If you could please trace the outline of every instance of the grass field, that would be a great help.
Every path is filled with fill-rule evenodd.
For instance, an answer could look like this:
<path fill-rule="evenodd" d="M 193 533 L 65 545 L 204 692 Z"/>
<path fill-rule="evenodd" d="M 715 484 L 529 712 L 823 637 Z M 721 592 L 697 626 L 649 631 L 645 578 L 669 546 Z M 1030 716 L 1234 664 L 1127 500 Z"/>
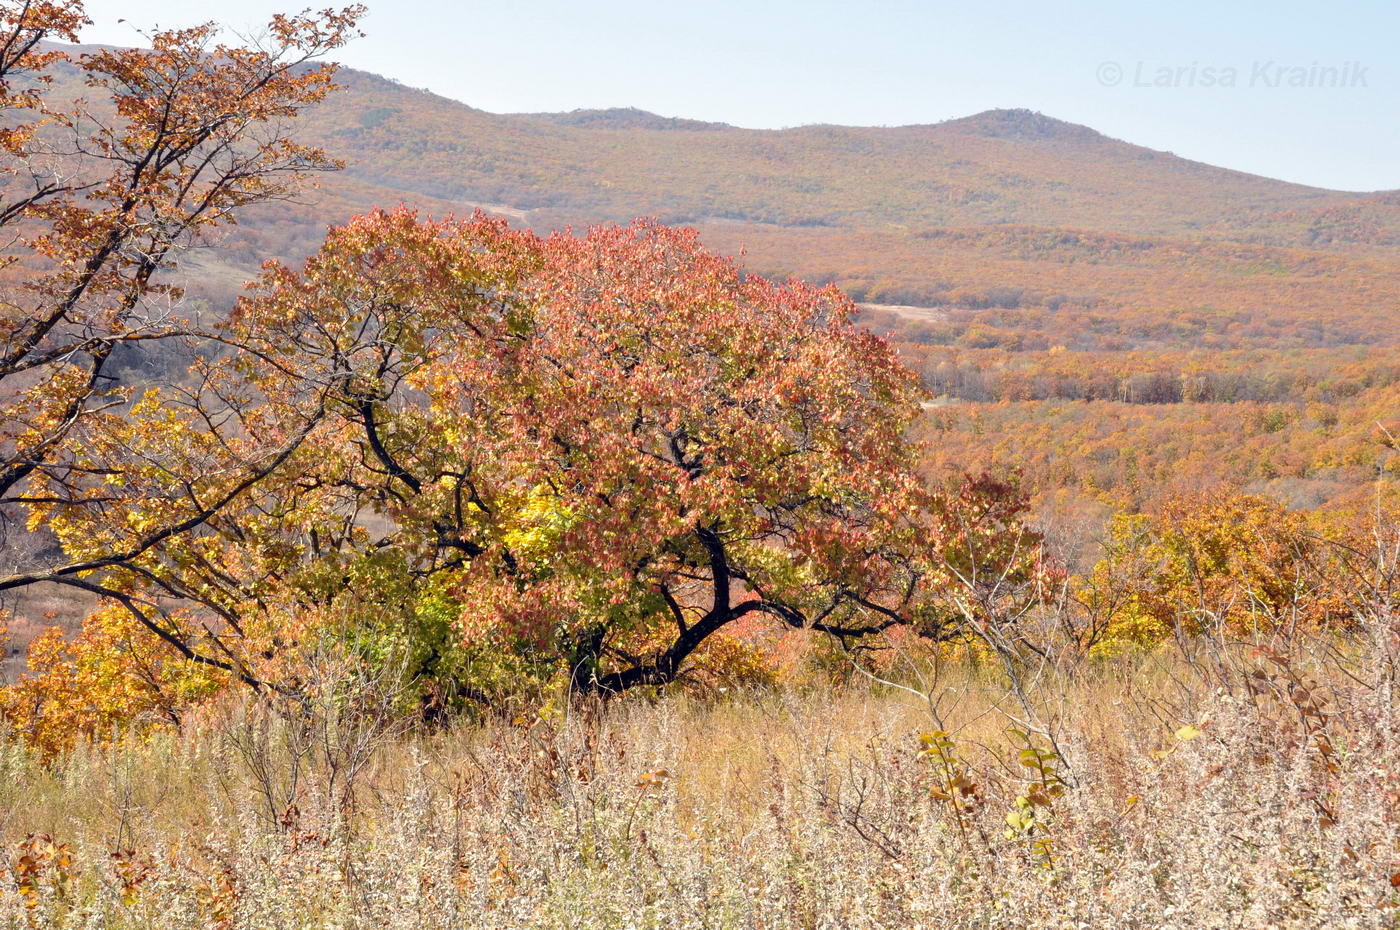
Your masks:
<path fill-rule="evenodd" d="M 43 767 L 12 741 L 0 746 L 0 927 L 393 927 L 1057 927 L 1391 927 L 1400 924 L 1400 744 L 1395 633 L 1377 626 L 1365 641 L 1297 644 L 1287 653 L 1250 647 L 1169 646 L 1131 661 L 1022 670 L 1013 679 L 964 659 L 908 665 L 890 685 L 863 678 L 784 690 L 622 701 L 403 733 L 371 712 L 280 715 L 257 703 L 223 707 L 200 724 Z"/>

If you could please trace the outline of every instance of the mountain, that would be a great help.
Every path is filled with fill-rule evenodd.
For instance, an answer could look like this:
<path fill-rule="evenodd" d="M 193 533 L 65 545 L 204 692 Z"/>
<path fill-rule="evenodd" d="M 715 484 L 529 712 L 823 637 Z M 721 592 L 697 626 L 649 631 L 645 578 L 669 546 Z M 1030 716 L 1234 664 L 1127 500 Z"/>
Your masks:
<path fill-rule="evenodd" d="M 1329 238 L 1327 215 L 1336 211 L 1374 214 L 1380 227 L 1361 236 L 1400 242 L 1400 204 L 1302 186 L 1213 167 L 1109 138 L 1091 129 L 1025 110 L 998 110 L 937 124 L 885 128 L 818 125 L 781 130 L 754 130 L 620 109 L 553 114 L 491 114 L 363 72 L 347 70 L 339 78 L 345 89 L 311 116 L 305 131 L 349 159 L 353 176 L 407 192 L 465 201 L 507 204 L 547 223 L 627 219 L 642 214 L 690 224 L 724 220 L 789 226 L 878 228 L 1018 224 L 1161 235 L 1204 235 L 1283 245 L 1311 245 Z"/>
<path fill-rule="evenodd" d="M 699 227 L 707 243 L 761 273 L 835 283 L 865 303 L 895 306 L 878 318 L 915 343 L 1030 348 L 1139 349 L 1209 347 L 1400 345 L 1400 191 L 1354 194 L 1293 184 L 1183 159 L 1025 109 L 996 110 L 935 124 L 892 127 L 809 126 L 761 131 L 622 108 L 550 114 L 494 114 L 366 72 L 344 69 L 337 78 L 343 88 L 304 117 L 298 133 L 345 160 L 347 166 L 293 203 L 261 206 L 210 248 L 190 257 L 192 291 L 223 303 L 265 258 L 296 259 L 317 246 L 326 226 L 373 207 L 410 203 L 433 215 L 486 210 L 539 230 L 648 216 Z"/>
<path fill-rule="evenodd" d="M 553 122 L 557 124 L 595 129 L 638 129 L 695 131 L 700 130 L 718 130 L 734 128 L 726 124 L 671 117 L 665 117 L 632 107 L 627 108 L 583 109 L 560 113 L 536 113 L 519 115 Z"/>

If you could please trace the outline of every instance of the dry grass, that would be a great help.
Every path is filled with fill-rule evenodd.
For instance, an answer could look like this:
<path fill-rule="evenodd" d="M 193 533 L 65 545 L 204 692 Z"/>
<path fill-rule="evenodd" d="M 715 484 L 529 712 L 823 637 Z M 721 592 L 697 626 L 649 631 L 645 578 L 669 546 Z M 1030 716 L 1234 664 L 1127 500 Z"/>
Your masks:
<path fill-rule="evenodd" d="M 106 753 L 82 752 L 47 770 L 11 742 L 0 747 L 0 927 L 619 927 L 1396 927 L 1400 862 L 1400 744 L 1392 660 L 1370 645 L 1356 662 L 1295 656 L 1281 664 L 1246 652 L 1159 655 L 1141 663 L 1045 675 L 1017 702 L 993 673 L 961 667 L 939 670 L 932 703 L 906 690 L 866 682 L 803 692 L 731 695 L 716 703 L 674 697 L 396 736 L 344 720 L 296 726 L 255 705 L 228 709 L 185 734 L 165 733 Z M 1016 763 L 1025 744 L 1007 732 L 1029 713 L 1036 747 L 1061 749 L 1048 765 L 1068 790 L 1034 809 L 1043 829 L 1009 836 L 1006 816 L 1045 774 Z M 969 787 L 958 807 L 937 797 L 938 768 L 920 749 L 920 733 L 946 729 Z M 354 775 L 346 762 L 368 733 L 373 750 Z"/>

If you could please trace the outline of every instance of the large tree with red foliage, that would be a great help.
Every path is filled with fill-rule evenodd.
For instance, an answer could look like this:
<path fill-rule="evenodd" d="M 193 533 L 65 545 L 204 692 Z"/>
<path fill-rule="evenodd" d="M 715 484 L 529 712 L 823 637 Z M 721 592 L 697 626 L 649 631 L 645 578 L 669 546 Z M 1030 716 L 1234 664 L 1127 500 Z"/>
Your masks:
<path fill-rule="evenodd" d="M 1030 568 L 1032 548 L 1010 505 L 983 499 L 995 483 L 968 484 L 971 501 L 930 493 L 917 478 L 905 430 L 918 409 L 919 389 L 885 342 L 852 325 L 853 304 L 837 290 L 763 280 L 702 249 L 695 233 L 644 222 L 540 238 L 485 218 L 430 223 L 402 210 L 365 216 L 337 229 L 299 271 L 274 264 L 240 304 L 219 336 L 234 352 L 197 368 L 181 393 L 153 392 L 87 453 L 93 470 L 124 475 L 119 490 L 95 480 L 40 508 L 76 560 L 105 566 L 102 584 L 183 656 L 260 686 L 295 688 L 297 651 L 334 640 L 363 656 L 410 655 L 409 673 L 439 689 L 435 701 L 512 690 L 528 678 L 566 678 L 576 690 L 608 692 L 675 681 L 719 630 L 754 614 L 852 641 L 901 623 L 928 635 L 950 636 L 973 618 L 944 598 L 950 589 L 970 590 L 969 563 L 996 580 Z M 197 520 L 201 527 L 145 545 L 152 528 Z M 270 468 L 249 471 L 247 463 L 274 449 L 290 450 Z M 1006 566 L 978 565 L 991 552 Z"/>

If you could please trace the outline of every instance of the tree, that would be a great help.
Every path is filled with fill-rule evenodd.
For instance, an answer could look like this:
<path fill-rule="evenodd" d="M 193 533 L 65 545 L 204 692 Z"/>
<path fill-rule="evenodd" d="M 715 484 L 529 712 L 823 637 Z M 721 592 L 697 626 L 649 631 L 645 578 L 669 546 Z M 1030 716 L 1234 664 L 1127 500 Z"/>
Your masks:
<path fill-rule="evenodd" d="M 50 39 L 74 41 L 86 20 L 80 0 L 0 3 L 0 109 L 6 121 L 0 133 L 0 224 L 10 236 L 0 293 L 0 509 L 65 502 L 97 477 L 77 450 L 99 436 L 131 396 L 110 376 L 114 359 L 122 348 L 153 340 L 176 341 L 196 332 L 177 312 L 180 289 L 170 279 L 178 252 L 254 203 L 286 197 L 305 174 L 337 167 L 325 151 L 296 143 L 286 134 L 290 120 L 331 91 L 334 66 L 311 63 L 348 40 L 362 8 L 273 18 L 262 43 L 244 47 L 217 43 L 213 24 L 152 34 L 149 49 L 102 49 L 75 56 L 45 44 Z M 157 521 L 124 552 L 108 552 L 97 566 L 84 559 L 28 568 L 0 580 L 0 592 L 45 579 L 74 585 L 87 570 L 107 566 L 191 528 L 216 508 L 212 503 L 178 521 Z M 245 463 L 254 476 L 278 459 L 275 450 L 269 459 Z M 75 95 L 85 92 L 96 98 L 91 105 Z"/>
<path fill-rule="evenodd" d="M 841 637 L 859 637 L 914 618 L 934 576 L 919 548 L 926 508 L 903 433 L 917 410 L 918 388 L 885 343 L 851 326 L 854 307 L 840 292 L 743 276 L 732 263 L 701 251 L 695 233 L 642 224 L 626 229 L 596 229 L 581 238 L 557 234 L 542 244 L 542 269 L 526 286 L 529 338 L 522 342 L 525 379 L 510 406 L 514 483 L 530 495 L 512 510 L 530 515 L 518 538 L 506 533 L 493 549 L 511 569 L 479 576 L 465 618 L 468 639 L 538 642 L 561 640 L 575 686 L 602 692 L 673 681 L 708 636 L 751 612 Z"/>
<path fill-rule="evenodd" d="M 1119 515 L 1110 529 L 1104 556 L 1084 580 L 1078 596 L 1096 622 L 1085 645 L 1102 652 L 1155 643 L 1179 630 L 1191 634 L 1209 632 L 1238 637 L 1268 636 L 1289 639 L 1296 633 L 1345 628 L 1353 622 L 1355 608 L 1344 594 L 1346 572 L 1339 557 L 1359 550 L 1364 535 L 1300 511 L 1289 511 L 1276 501 L 1223 488 L 1168 498 L 1153 514 Z"/>
<path fill-rule="evenodd" d="M 516 692 L 532 681 L 559 680 L 577 690 L 607 693 L 676 681 L 733 622 L 755 615 L 851 641 L 902 624 L 931 637 L 952 637 L 978 616 L 939 600 L 973 566 L 995 580 L 1010 569 L 986 564 L 1003 555 L 1022 573 L 1034 540 L 1018 530 L 1021 505 L 984 499 L 1014 493 L 1008 484 L 972 480 L 955 497 L 930 493 L 914 475 L 916 449 L 903 438 L 921 395 L 886 343 L 852 325 L 853 304 L 836 290 L 765 281 L 702 249 L 694 232 L 645 223 L 540 238 L 489 219 L 431 222 L 400 210 L 361 217 L 333 231 L 300 271 L 272 265 L 219 332 L 234 352 L 196 365 L 182 392 L 152 391 L 85 452 L 84 468 L 121 480 L 92 482 L 58 502 L 35 504 L 77 562 L 104 566 L 102 590 L 121 599 L 179 654 L 252 685 L 296 692 L 299 656 L 329 648 L 400 667 L 419 680 L 425 712 Z M 246 463 L 267 448 L 291 450 L 250 482 Z M 144 545 L 152 528 L 196 521 L 199 527 Z"/>

